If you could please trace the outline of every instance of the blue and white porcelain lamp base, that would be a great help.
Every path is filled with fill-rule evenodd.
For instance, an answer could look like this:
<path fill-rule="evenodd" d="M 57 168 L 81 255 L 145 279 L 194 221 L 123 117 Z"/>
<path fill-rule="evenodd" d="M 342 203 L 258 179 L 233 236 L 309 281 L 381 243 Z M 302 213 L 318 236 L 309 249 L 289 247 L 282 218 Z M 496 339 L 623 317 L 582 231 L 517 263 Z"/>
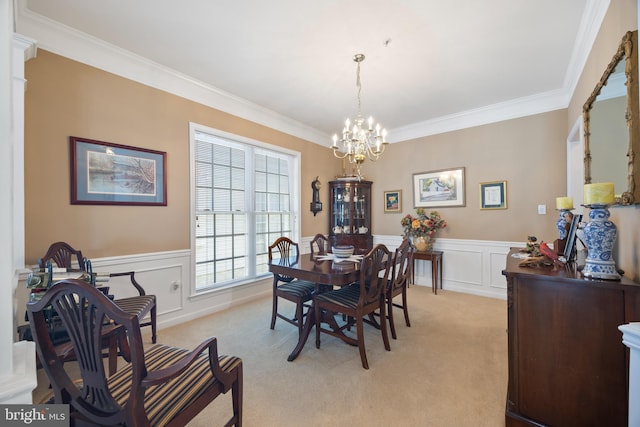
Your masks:
<path fill-rule="evenodd" d="M 566 225 L 571 222 L 570 221 L 568 222 L 566 216 L 567 218 L 567 214 L 573 215 L 570 209 L 561 209 L 558 221 L 556 223 L 559 235 L 559 239 L 564 240 L 567 236 L 568 232 L 566 228 Z"/>
<path fill-rule="evenodd" d="M 588 253 L 582 273 L 584 277 L 588 278 L 610 280 L 620 280 L 621 277 L 616 268 L 612 253 L 613 248 L 617 235 L 617 228 L 615 224 L 609 220 L 610 213 L 607 205 L 593 205 L 585 205 L 591 209 L 589 215 L 590 220 L 584 229 L 585 243 L 587 247 Z"/>

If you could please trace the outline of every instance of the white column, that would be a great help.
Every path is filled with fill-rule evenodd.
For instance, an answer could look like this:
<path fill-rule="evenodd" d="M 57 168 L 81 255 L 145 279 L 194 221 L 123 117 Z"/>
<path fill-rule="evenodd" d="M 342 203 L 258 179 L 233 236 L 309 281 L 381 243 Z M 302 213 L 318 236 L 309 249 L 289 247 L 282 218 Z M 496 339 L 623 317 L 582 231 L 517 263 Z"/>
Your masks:
<path fill-rule="evenodd" d="M 24 62 L 35 54 L 35 45 L 32 41 L 14 34 L 13 13 L 13 0 L 0 0 L 0 29 L 0 59 L 0 226 L 0 275 L 0 348 L 8 350 L 0 351 L 0 403 L 32 403 L 31 393 L 37 384 L 35 364 L 35 345 L 31 342 L 14 343 L 15 335 L 15 307 L 14 300 L 19 274 L 24 265 L 24 92 L 25 88 L 24 71 Z"/>
<path fill-rule="evenodd" d="M 630 348 L 629 386 L 629 412 L 628 427 L 640 427 L 640 407 L 637 402 L 640 402 L 640 321 L 619 326 L 618 328 L 623 334 L 623 343 Z"/>

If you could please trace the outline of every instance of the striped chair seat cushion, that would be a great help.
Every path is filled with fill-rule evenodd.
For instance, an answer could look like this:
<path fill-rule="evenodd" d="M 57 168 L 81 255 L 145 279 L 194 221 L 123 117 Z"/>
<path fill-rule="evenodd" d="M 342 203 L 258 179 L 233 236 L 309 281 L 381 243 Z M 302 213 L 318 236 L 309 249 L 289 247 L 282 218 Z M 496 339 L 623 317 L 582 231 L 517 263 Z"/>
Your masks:
<path fill-rule="evenodd" d="M 164 426 L 180 413 L 182 409 L 200 396 L 215 381 L 210 368 L 208 358 L 208 352 L 204 352 L 183 374 L 166 383 L 149 387 L 146 392 L 144 406 L 151 425 L 158 427 Z M 149 372 L 170 366 L 184 357 L 190 351 L 183 349 L 157 344 L 148 349 L 145 353 L 145 363 Z M 130 364 L 108 378 L 108 384 L 115 400 L 121 405 L 125 405 L 130 396 L 132 368 Z M 219 356 L 219 363 L 223 371 L 229 372 L 241 363 L 241 359 L 234 356 Z"/>
<path fill-rule="evenodd" d="M 339 289 L 315 295 L 315 301 L 325 301 L 354 309 L 357 307 L 358 302 L 360 295 L 360 286 L 357 282 Z"/>
<path fill-rule="evenodd" d="M 299 297 L 310 297 L 315 289 L 315 283 L 303 280 L 294 280 L 294 281 L 280 285 L 277 288 L 279 292 L 283 292 L 289 294 Z"/>
<path fill-rule="evenodd" d="M 117 299 L 113 301 L 119 308 L 128 314 L 133 314 L 137 315 L 140 319 L 146 315 L 152 308 L 155 304 L 155 297 L 152 295 L 145 295 L 132 297 L 127 298 Z"/>

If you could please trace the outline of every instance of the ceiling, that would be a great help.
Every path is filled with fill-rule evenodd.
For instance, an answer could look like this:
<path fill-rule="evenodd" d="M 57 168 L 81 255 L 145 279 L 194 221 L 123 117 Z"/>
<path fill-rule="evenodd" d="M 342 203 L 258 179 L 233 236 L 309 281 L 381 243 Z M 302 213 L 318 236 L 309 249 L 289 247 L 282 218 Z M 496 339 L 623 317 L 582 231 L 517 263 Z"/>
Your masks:
<path fill-rule="evenodd" d="M 352 58 L 358 52 L 367 56 L 361 67 L 362 115 L 371 115 L 389 130 L 389 140 L 393 142 L 478 124 L 566 107 L 609 3 L 595 0 L 450 0 L 365 0 L 301 2 L 297 0 L 186 0 L 182 1 L 156 0 L 19 0 L 16 12 L 16 32 L 37 40 L 39 48 L 73 57 L 73 45 L 52 34 L 56 33 L 92 41 L 96 46 L 115 45 L 119 52 L 145 61 L 242 106 L 241 110 L 258 110 L 265 120 L 309 129 L 315 134 L 307 139 L 328 145 L 332 134 L 341 130 L 344 120 L 357 114 L 356 65 Z"/>

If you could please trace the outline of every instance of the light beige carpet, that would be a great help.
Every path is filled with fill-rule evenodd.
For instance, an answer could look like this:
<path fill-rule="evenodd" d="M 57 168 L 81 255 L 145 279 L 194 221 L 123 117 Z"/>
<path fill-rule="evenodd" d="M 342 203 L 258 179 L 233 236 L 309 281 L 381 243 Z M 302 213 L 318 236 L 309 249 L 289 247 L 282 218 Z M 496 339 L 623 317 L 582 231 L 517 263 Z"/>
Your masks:
<path fill-rule="evenodd" d="M 401 310 L 395 309 L 398 340 L 391 340 L 391 352 L 385 351 L 379 331 L 367 325 L 365 338 L 370 369 L 362 369 L 358 350 L 333 337 L 321 334 L 321 348 L 316 350 L 313 332 L 298 359 L 288 363 L 287 357 L 297 343 L 297 328 L 282 321 L 277 321 L 275 330 L 269 330 L 271 298 L 266 298 L 174 327 L 160 330 L 158 334 L 158 342 L 191 349 L 208 336 L 218 336 L 219 353 L 242 356 L 244 367 L 244 423 L 245 427 L 326 426 L 400 426 L 487 427 L 504 426 L 504 413 L 507 382 L 507 314 L 505 301 L 446 291 L 433 295 L 430 287 L 412 286 L 409 290 L 410 328 L 405 326 Z M 207 427 L 222 425 L 231 412 L 230 393 L 217 399 L 189 425 Z M 41 386 L 34 394 L 34 401 L 42 390 Z"/>

